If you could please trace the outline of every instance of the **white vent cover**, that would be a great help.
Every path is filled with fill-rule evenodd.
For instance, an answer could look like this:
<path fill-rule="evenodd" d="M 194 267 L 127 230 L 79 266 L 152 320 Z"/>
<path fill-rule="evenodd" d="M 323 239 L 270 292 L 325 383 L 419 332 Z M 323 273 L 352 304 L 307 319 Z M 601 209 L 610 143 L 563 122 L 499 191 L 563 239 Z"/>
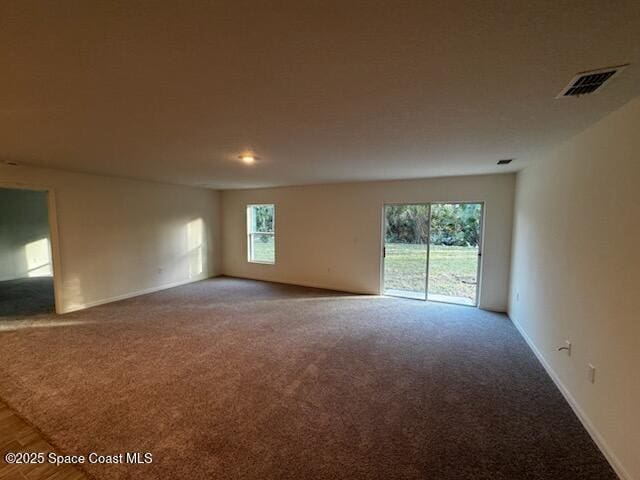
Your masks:
<path fill-rule="evenodd" d="M 568 84 L 555 98 L 561 98 L 591 94 L 602 89 L 603 86 L 616 76 L 620 74 L 629 64 L 616 66 L 577 73 Z"/>

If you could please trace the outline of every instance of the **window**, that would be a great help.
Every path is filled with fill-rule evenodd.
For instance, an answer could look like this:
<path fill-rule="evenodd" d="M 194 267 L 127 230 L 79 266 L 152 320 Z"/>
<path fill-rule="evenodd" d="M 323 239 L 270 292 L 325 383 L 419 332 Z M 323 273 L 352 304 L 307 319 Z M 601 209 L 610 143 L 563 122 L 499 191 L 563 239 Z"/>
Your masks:
<path fill-rule="evenodd" d="M 272 203 L 262 205 L 249 205 L 247 209 L 248 262 L 275 264 L 275 207 Z"/>

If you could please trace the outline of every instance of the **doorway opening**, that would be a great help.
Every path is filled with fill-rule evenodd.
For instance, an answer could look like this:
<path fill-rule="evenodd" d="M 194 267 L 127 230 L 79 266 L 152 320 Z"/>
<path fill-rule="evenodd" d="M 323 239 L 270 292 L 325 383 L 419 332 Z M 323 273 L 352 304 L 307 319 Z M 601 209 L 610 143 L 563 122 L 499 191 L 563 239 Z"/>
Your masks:
<path fill-rule="evenodd" d="M 384 295 L 466 305 L 477 306 L 478 300 L 481 257 L 483 203 L 426 203 L 422 204 L 397 204 L 384 206 L 383 287 Z"/>
<path fill-rule="evenodd" d="M 55 313 L 55 301 L 53 277 L 53 261 L 49 220 L 48 192 L 14 188 L 0 188 L 0 321 Z"/>

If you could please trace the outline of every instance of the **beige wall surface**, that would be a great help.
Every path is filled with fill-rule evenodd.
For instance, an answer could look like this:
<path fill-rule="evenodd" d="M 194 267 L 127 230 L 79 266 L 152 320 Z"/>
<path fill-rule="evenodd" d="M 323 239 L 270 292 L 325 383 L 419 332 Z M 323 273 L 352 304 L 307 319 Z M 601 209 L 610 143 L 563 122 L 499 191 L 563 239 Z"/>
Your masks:
<path fill-rule="evenodd" d="M 51 263 L 49 230 L 46 192 L 0 188 L 0 281 L 35 276 L 51 276 Z"/>
<path fill-rule="evenodd" d="M 381 241 L 383 204 L 388 203 L 407 203 L 464 201 L 485 203 L 484 246 L 482 261 L 480 304 L 482 308 L 505 311 L 507 304 L 515 175 L 500 175 L 357 183 L 226 191 L 222 192 L 223 216 L 223 271 L 227 275 L 372 294 L 381 293 Z M 246 206 L 253 203 L 272 203 L 276 205 L 276 265 L 253 264 L 247 261 Z"/>
<path fill-rule="evenodd" d="M 640 187 L 640 99 L 636 99 L 518 174 L 514 229 L 510 303 L 509 314 L 528 339 L 623 478 L 640 479 L 640 297 Z M 556 351 L 566 340 L 572 343 L 572 356 Z M 588 379 L 588 363 L 596 367 L 595 384 Z"/>
<path fill-rule="evenodd" d="M 59 238 L 58 252 L 54 251 L 54 263 L 57 307 L 59 312 L 65 312 L 218 274 L 220 269 L 219 214 L 219 193 L 211 190 L 28 167 L 0 165 L 0 187 L 15 186 L 50 188 L 54 194 L 57 218 L 53 219 Z"/>

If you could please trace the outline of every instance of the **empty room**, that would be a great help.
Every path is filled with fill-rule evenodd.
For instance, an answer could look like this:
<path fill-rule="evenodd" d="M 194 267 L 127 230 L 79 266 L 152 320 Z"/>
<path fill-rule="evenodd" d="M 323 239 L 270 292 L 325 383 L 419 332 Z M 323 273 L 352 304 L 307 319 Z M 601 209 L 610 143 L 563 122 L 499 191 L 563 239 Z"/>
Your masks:
<path fill-rule="evenodd" d="M 0 0 L 0 480 L 229 479 L 640 480 L 640 112 L 640 4 L 636 1 L 276 1 Z"/>

